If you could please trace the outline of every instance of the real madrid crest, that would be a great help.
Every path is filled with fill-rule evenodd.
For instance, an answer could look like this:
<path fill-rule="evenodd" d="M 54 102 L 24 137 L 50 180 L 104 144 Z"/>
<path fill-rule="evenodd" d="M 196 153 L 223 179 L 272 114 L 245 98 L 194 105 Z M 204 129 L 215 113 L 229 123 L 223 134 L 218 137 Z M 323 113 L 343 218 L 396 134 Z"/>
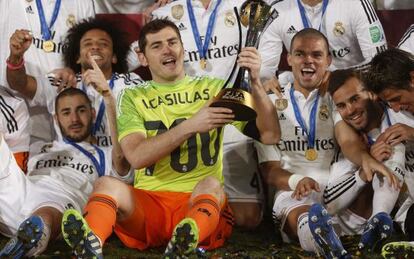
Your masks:
<path fill-rule="evenodd" d="M 180 5 L 175 5 L 171 7 L 171 14 L 174 19 L 179 20 L 181 19 L 184 14 L 184 10 L 183 5 L 179 4 Z"/>
<path fill-rule="evenodd" d="M 275 106 L 278 111 L 282 111 L 286 109 L 288 107 L 288 103 L 287 99 L 283 98 L 279 99 L 276 99 L 275 102 Z"/>
<path fill-rule="evenodd" d="M 319 108 L 319 119 L 325 121 L 329 118 L 329 110 L 327 105 L 326 104 L 322 104 Z"/>
<path fill-rule="evenodd" d="M 232 11 L 227 11 L 225 14 L 224 18 L 224 22 L 226 26 L 231 27 L 235 25 L 236 23 L 236 19 Z"/>
<path fill-rule="evenodd" d="M 334 27 L 333 32 L 335 36 L 341 36 L 345 34 L 345 29 L 342 22 L 336 22 Z"/>
<path fill-rule="evenodd" d="M 66 25 L 70 28 L 74 26 L 76 23 L 76 19 L 74 15 L 73 14 L 69 14 L 66 21 Z"/>

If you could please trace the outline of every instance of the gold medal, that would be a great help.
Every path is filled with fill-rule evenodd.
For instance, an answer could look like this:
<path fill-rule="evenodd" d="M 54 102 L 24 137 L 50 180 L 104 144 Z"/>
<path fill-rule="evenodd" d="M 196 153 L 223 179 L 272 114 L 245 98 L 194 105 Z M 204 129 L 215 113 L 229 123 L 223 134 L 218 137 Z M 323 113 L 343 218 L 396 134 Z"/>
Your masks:
<path fill-rule="evenodd" d="M 327 105 L 326 104 L 322 104 L 319 108 L 319 119 L 325 121 L 329 118 L 329 110 Z"/>
<path fill-rule="evenodd" d="M 202 70 L 205 70 L 207 66 L 207 62 L 206 59 L 202 58 L 200 60 L 200 66 Z"/>
<path fill-rule="evenodd" d="M 235 25 L 236 24 L 236 20 L 235 16 L 234 16 L 232 11 L 228 11 L 228 13 L 227 11 L 224 18 L 224 22 L 226 26 L 231 27 Z"/>
<path fill-rule="evenodd" d="M 305 158 L 309 161 L 313 161 L 317 159 L 318 155 L 317 151 L 315 149 L 311 148 L 309 150 L 308 148 L 305 152 Z"/>
<path fill-rule="evenodd" d="M 66 21 L 66 25 L 70 28 L 74 26 L 76 23 L 76 19 L 74 15 L 73 14 L 69 14 Z"/>
<path fill-rule="evenodd" d="M 282 111 L 286 109 L 288 105 L 288 103 L 287 99 L 281 98 L 283 99 L 276 99 L 275 102 L 275 106 L 278 111 Z"/>
<path fill-rule="evenodd" d="M 334 35 L 339 37 L 340 36 L 344 35 L 345 33 L 345 29 L 342 23 L 343 22 L 336 22 L 333 30 Z"/>
<path fill-rule="evenodd" d="M 51 40 L 46 40 L 48 41 L 43 41 L 43 45 L 42 47 L 45 52 L 52 52 L 54 50 L 55 46 L 54 42 Z"/>
<path fill-rule="evenodd" d="M 184 14 L 184 10 L 183 5 L 179 4 L 180 5 L 175 5 L 171 7 L 171 14 L 174 19 L 179 20 L 181 19 Z"/>

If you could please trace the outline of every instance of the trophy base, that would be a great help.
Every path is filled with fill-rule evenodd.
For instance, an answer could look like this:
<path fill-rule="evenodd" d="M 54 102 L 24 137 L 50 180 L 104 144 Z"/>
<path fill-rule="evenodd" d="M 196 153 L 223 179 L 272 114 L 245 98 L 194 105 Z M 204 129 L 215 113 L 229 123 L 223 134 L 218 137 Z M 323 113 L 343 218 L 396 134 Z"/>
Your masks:
<path fill-rule="evenodd" d="M 210 106 L 213 107 L 223 107 L 228 108 L 232 110 L 235 116 L 234 120 L 239 121 L 247 121 L 254 120 L 257 116 L 257 115 L 254 109 L 254 104 L 253 99 L 250 93 L 246 91 L 239 89 L 230 88 L 221 90 L 219 94 L 214 98 L 214 100 Z"/>

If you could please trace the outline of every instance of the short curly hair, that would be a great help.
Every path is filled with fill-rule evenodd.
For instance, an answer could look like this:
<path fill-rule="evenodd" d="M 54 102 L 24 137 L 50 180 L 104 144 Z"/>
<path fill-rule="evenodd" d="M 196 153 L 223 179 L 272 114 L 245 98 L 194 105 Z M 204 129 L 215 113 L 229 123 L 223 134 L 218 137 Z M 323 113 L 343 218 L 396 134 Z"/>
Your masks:
<path fill-rule="evenodd" d="M 364 74 L 363 80 L 366 87 L 374 93 L 378 94 L 387 89 L 409 89 L 411 80 L 410 72 L 414 71 L 414 56 L 407 52 L 396 48 L 392 48 L 384 51 L 376 55 L 371 61 L 370 66 L 366 74 Z"/>
<path fill-rule="evenodd" d="M 69 30 L 65 41 L 64 62 L 65 66 L 69 67 L 76 73 L 81 72 L 81 65 L 77 63 L 80 53 L 80 42 L 85 33 L 94 29 L 102 30 L 108 34 L 112 40 L 113 44 L 113 52 L 117 58 L 117 63 L 112 65 L 113 72 L 124 73 L 128 71 L 127 58 L 129 50 L 129 45 L 126 39 L 128 38 L 124 35 L 128 33 L 121 30 L 119 25 L 101 18 L 93 18 L 89 19 L 84 19 Z"/>

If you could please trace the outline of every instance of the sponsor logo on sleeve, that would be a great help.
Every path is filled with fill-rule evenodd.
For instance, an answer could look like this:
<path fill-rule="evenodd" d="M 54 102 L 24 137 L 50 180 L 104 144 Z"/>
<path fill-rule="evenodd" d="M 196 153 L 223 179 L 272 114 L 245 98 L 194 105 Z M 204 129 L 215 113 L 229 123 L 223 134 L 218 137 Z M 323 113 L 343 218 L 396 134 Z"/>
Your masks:
<path fill-rule="evenodd" d="M 381 30 L 378 25 L 374 25 L 369 28 L 370 38 L 371 36 L 372 43 L 377 43 L 382 39 L 382 35 Z"/>

